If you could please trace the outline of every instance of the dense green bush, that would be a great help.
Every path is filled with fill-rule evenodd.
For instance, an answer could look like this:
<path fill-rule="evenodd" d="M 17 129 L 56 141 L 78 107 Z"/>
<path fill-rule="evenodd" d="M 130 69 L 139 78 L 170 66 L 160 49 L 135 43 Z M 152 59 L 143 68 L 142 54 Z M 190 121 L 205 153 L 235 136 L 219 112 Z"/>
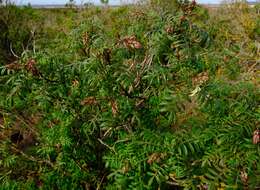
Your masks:
<path fill-rule="evenodd" d="M 50 36 L 44 32 L 36 41 L 39 47 L 34 51 L 25 51 L 15 65 L 1 66 L 0 87 L 0 179 L 1 189 L 241 189 L 245 188 L 254 189 L 260 186 L 259 144 L 252 144 L 252 135 L 259 125 L 260 113 L 259 105 L 260 99 L 259 84 L 254 73 L 248 73 L 245 67 L 236 56 L 240 52 L 236 44 L 226 46 L 218 41 L 222 36 L 208 27 L 208 13 L 193 3 L 178 2 L 174 12 L 151 5 L 101 9 L 92 7 L 77 14 L 71 12 L 64 23 L 64 29 L 57 27 L 57 32 L 48 25 L 44 26 L 51 32 Z M 73 22 L 72 18 L 81 18 Z"/>

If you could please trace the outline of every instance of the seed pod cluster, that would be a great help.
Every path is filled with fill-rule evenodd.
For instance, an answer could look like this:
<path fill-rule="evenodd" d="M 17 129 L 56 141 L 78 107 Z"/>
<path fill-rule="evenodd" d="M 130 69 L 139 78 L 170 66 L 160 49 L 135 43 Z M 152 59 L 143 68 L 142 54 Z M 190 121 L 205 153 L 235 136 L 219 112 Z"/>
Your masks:
<path fill-rule="evenodd" d="M 114 117 L 117 115 L 118 111 L 118 106 L 116 101 L 114 100 L 113 99 L 110 103 L 111 105 L 112 113 Z"/>
<path fill-rule="evenodd" d="M 247 175 L 246 171 L 241 171 L 240 174 L 240 178 L 244 185 L 247 185 L 248 183 L 248 179 L 249 181 L 248 177 L 248 173 Z"/>
<path fill-rule="evenodd" d="M 40 76 L 40 73 L 36 66 L 36 61 L 33 59 L 29 59 L 26 64 L 25 67 L 25 69 L 29 72 L 33 74 L 33 76 Z"/>
<path fill-rule="evenodd" d="M 165 158 L 167 155 L 166 153 L 151 153 L 153 154 L 149 155 L 147 162 L 149 165 L 150 165 L 155 162 L 156 163 L 162 162 L 160 161 Z"/>
<path fill-rule="evenodd" d="M 139 42 L 135 36 L 130 36 L 132 37 L 126 37 L 123 39 L 123 43 L 126 48 L 129 49 L 141 49 L 142 47 L 141 43 Z"/>
<path fill-rule="evenodd" d="M 253 133 L 253 144 L 256 144 L 260 143 L 260 130 L 258 129 L 256 129 Z"/>
<path fill-rule="evenodd" d="M 194 86 L 197 85 L 201 85 L 208 81 L 209 79 L 209 74 L 206 70 L 206 72 L 199 73 L 199 74 L 192 78 L 192 82 Z"/>
<path fill-rule="evenodd" d="M 5 68 L 9 70 L 18 71 L 22 69 L 22 65 L 16 62 L 15 62 L 13 63 L 12 63 L 5 65 Z"/>
<path fill-rule="evenodd" d="M 89 36 L 87 32 L 84 32 L 82 36 L 82 42 L 85 47 L 88 46 L 89 42 Z"/>
<path fill-rule="evenodd" d="M 167 26 L 165 30 L 167 34 L 173 34 L 174 32 L 174 28 L 171 26 Z"/>
<path fill-rule="evenodd" d="M 81 105 L 83 106 L 90 105 L 96 105 L 98 103 L 95 97 L 91 96 L 90 97 L 86 97 L 85 99 L 81 101 Z"/>
<path fill-rule="evenodd" d="M 79 83 L 80 82 L 76 79 L 75 78 L 72 82 L 72 86 L 74 87 L 78 87 Z"/>

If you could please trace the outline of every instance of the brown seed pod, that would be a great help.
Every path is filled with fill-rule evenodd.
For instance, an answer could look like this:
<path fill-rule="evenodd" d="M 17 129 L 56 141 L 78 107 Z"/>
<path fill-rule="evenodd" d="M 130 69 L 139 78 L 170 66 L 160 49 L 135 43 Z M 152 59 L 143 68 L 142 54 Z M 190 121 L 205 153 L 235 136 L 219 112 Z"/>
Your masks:
<path fill-rule="evenodd" d="M 109 103 L 111 104 L 112 112 L 113 116 L 115 117 L 117 115 L 118 111 L 118 106 L 116 101 L 114 100 L 113 100 Z"/>
<path fill-rule="evenodd" d="M 223 59 L 223 60 L 225 63 L 229 61 L 229 57 L 228 56 L 224 56 Z"/>
<path fill-rule="evenodd" d="M 72 82 L 72 86 L 75 87 L 77 87 L 79 85 L 79 81 L 76 79 L 75 78 Z"/>
<path fill-rule="evenodd" d="M 5 68 L 9 70 L 12 70 L 17 71 L 22 69 L 21 65 L 15 62 L 13 63 L 12 63 L 5 65 Z"/>
<path fill-rule="evenodd" d="M 91 96 L 92 97 L 86 97 L 83 101 L 82 99 L 81 103 L 82 106 L 91 105 L 96 105 L 97 103 L 97 101 L 95 97 Z"/>
<path fill-rule="evenodd" d="M 245 171 L 241 171 L 240 174 L 241 181 L 245 184 L 249 183 L 248 182 L 248 175 Z"/>
<path fill-rule="evenodd" d="M 260 143 L 260 130 L 258 129 L 256 129 L 253 134 L 253 144 L 257 144 Z"/>
<path fill-rule="evenodd" d="M 166 153 L 152 153 L 148 158 L 147 163 L 151 165 L 151 164 L 155 162 L 158 163 L 163 159 L 166 157 Z"/>
<path fill-rule="evenodd" d="M 206 72 L 202 72 L 198 74 L 192 78 L 192 83 L 194 87 L 195 85 L 195 88 L 191 93 L 189 96 L 192 97 L 197 94 L 197 93 L 201 91 L 201 88 L 199 88 L 209 80 L 209 75 L 208 71 L 204 71 Z"/>
<path fill-rule="evenodd" d="M 193 85 L 201 85 L 208 81 L 209 79 L 209 74 L 206 70 L 205 72 L 200 73 L 194 77 L 193 76 L 192 81 Z"/>
<path fill-rule="evenodd" d="M 87 32 L 84 32 L 82 36 L 82 42 L 84 46 L 88 46 L 89 42 L 89 36 Z"/>
<path fill-rule="evenodd" d="M 31 73 L 35 76 L 40 76 L 40 73 L 36 66 L 36 61 L 33 59 L 29 59 L 26 64 L 25 67 L 26 70 Z"/>
<path fill-rule="evenodd" d="M 131 169 L 131 167 L 129 163 L 127 163 L 129 162 L 125 163 L 124 167 L 123 165 L 122 172 L 124 173 L 128 173 Z"/>
<path fill-rule="evenodd" d="M 166 27 L 166 30 L 165 30 L 167 34 L 173 34 L 174 30 L 175 29 L 171 26 Z"/>
<path fill-rule="evenodd" d="M 126 37 L 123 39 L 123 43 L 126 48 L 131 49 L 141 49 L 142 47 L 141 43 L 138 41 L 137 40 L 135 36 L 130 36 L 132 37 Z"/>

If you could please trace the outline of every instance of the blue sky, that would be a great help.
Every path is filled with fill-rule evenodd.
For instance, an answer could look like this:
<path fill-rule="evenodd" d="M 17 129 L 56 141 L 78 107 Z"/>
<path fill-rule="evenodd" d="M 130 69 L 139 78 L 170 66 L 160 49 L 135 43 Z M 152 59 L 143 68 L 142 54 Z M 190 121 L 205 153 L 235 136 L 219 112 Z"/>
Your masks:
<path fill-rule="evenodd" d="M 29 2 L 33 5 L 37 5 L 48 4 L 67 4 L 65 3 L 69 1 L 67 0 L 16 0 L 16 3 L 21 5 L 22 4 L 28 4 Z M 121 3 L 122 2 L 131 2 L 131 0 L 109 0 L 109 4 L 113 5 L 117 5 Z M 77 0 L 75 1 L 80 4 L 83 1 L 84 3 L 87 2 L 91 2 L 96 4 L 100 4 L 100 0 Z M 197 2 L 202 3 L 218 3 L 222 1 L 220 0 L 197 0 Z"/>

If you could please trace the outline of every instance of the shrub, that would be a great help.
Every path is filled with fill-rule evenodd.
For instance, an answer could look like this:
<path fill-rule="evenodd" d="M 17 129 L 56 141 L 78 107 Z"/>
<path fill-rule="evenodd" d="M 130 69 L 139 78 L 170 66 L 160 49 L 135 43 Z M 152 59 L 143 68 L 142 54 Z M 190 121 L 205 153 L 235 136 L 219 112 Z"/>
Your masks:
<path fill-rule="evenodd" d="M 6 189 L 172 189 L 228 189 L 257 188 L 259 184 L 259 146 L 252 143 L 252 135 L 259 125 L 259 85 L 255 80 L 255 74 L 242 65 L 236 56 L 240 49 L 236 44 L 226 44 L 222 41 L 222 35 L 217 33 L 220 28 L 216 27 L 211 30 L 205 24 L 209 18 L 204 17 L 205 23 L 196 21 L 198 15 L 192 14 L 200 9 L 193 3 L 179 2 L 175 12 L 148 5 L 102 9 L 90 8 L 82 12 L 69 14 L 63 28 L 71 32 L 61 32 L 57 26 L 57 34 L 52 33 L 44 44 L 42 36 L 37 39 L 39 47 L 36 51 L 26 51 L 16 64 L 1 67 L 0 116 L 0 158 L 0 174 L 1 188 Z M 82 20 L 73 21 L 74 16 Z"/>

